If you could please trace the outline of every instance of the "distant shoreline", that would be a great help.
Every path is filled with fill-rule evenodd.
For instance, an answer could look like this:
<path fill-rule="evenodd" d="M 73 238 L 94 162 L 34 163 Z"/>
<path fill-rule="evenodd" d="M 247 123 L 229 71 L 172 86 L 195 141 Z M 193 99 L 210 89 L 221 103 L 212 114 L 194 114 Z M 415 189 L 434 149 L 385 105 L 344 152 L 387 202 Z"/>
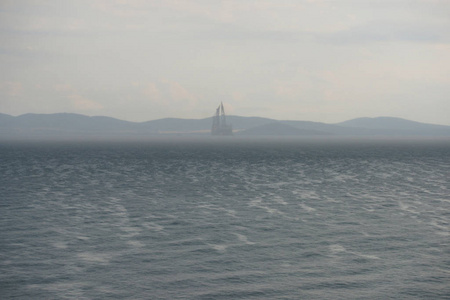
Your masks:
<path fill-rule="evenodd" d="M 93 117 L 77 114 L 61 113 L 63 114 L 28 114 L 15 117 L 0 113 L 0 140 L 12 139 L 49 140 L 56 139 L 85 140 L 123 140 L 146 139 L 158 137 L 207 137 L 211 135 L 212 118 L 200 119 L 183 119 L 169 118 L 137 123 L 120 120 L 108 117 Z M 450 126 L 429 124 L 391 117 L 365 118 L 359 118 L 335 124 L 305 121 L 284 121 L 255 117 L 228 116 L 226 121 L 233 125 L 233 137 L 283 137 L 304 138 L 321 137 L 326 138 L 343 137 L 398 138 L 412 138 L 416 137 L 429 138 L 441 138 L 450 137 Z"/>

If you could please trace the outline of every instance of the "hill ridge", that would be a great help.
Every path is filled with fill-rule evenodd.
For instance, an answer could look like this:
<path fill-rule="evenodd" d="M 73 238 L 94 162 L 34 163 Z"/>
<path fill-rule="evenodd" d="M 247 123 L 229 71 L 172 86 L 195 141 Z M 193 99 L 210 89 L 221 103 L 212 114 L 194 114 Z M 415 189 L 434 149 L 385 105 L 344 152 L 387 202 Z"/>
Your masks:
<path fill-rule="evenodd" d="M 141 137 L 160 135 L 209 135 L 211 129 L 212 117 L 200 119 L 164 118 L 141 122 L 134 122 L 122 120 L 106 116 L 87 116 L 82 114 L 70 113 L 40 114 L 31 113 L 15 116 L 0 113 L 0 138 L 8 138 L 21 137 L 25 138 L 54 137 L 124 137 L 128 136 Z M 357 118 L 334 124 L 310 121 L 290 120 L 278 120 L 260 117 L 247 117 L 231 115 L 227 117 L 228 122 L 232 124 L 236 135 L 249 136 L 315 136 L 322 136 L 326 135 L 343 136 L 450 136 L 450 126 L 423 123 L 395 117 L 377 117 L 373 118 L 365 117 Z"/>

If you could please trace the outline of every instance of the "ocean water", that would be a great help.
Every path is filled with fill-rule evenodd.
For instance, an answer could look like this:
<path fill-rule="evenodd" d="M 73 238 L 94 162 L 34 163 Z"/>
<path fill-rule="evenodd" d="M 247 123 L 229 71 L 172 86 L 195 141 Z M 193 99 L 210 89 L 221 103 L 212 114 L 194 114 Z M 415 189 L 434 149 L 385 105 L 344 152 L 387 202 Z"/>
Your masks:
<path fill-rule="evenodd" d="M 235 138 L 192 140 L 180 138 L 142 142 L 85 142 L 35 143 L 1 142 L 0 148 L 0 299 L 450 299 L 450 141 L 338 140 L 240 140 Z"/>

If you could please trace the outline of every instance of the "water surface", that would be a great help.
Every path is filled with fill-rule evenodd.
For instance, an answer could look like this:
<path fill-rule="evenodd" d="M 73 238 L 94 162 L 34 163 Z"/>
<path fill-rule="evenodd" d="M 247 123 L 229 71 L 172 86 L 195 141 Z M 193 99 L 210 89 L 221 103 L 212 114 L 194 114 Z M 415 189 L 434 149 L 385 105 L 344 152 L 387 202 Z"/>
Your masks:
<path fill-rule="evenodd" d="M 0 147 L 0 291 L 2 298 L 35 299 L 357 299 L 448 299 L 450 292 L 450 250 L 449 246 L 450 192 L 450 141 L 322 140 L 240 140 L 231 138 L 194 141 L 179 139 L 142 142 L 62 143 L 3 143 Z"/>

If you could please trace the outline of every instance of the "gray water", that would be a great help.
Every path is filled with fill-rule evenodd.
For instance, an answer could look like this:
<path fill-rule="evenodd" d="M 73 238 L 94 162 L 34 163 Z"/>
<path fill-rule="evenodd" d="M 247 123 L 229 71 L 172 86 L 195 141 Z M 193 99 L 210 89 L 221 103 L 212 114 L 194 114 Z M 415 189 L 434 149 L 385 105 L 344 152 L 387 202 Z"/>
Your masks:
<path fill-rule="evenodd" d="M 179 139 L 143 142 L 63 143 L 1 143 L 0 148 L 0 295 L 2 299 L 333 299 L 450 299 L 450 141 L 339 141 L 239 140 L 207 139 L 195 142 Z"/>

